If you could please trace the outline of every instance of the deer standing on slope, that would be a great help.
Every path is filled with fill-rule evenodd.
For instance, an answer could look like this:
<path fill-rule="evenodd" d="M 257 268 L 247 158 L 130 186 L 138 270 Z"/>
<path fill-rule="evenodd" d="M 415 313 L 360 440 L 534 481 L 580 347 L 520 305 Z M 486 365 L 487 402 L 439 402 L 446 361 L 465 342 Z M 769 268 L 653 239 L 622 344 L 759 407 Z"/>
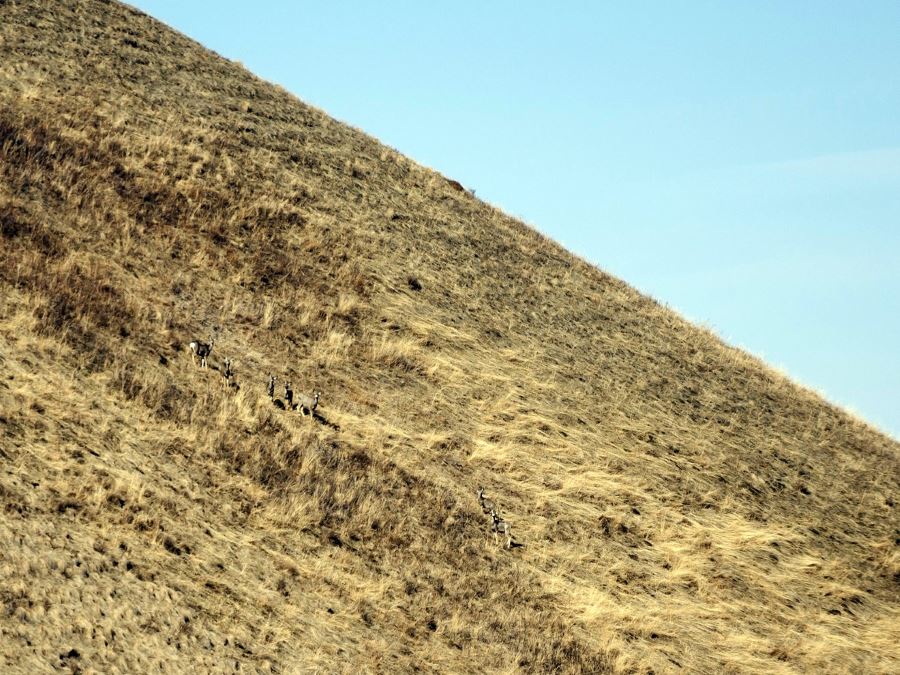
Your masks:
<path fill-rule="evenodd" d="M 197 360 L 199 357 L 200 368 L 207 368 L 207 360 L 214 346 L 214 339 L 210 338 L 209 342 L 205 343 L 198 340 L 194 340 L 189 343 L 189 347 L 191 351 L 192 359 L 193 363 L 197 364 Z"/>
<path fill-rule="evenodd" d="M 495 538 L 495 542 L 499 543 L 499 536 L 503 535 L 506 539 L 505 549 L 512 548 L 513 538 L 511 531 L 511 527 L 508 522 L 503 519 L 496 510 L 492 510 L 491 513 L 492 525 L 492 529 Z"/>
<path fill-rule="evenodd" d="M 484 496 L 484 487 L 479 487 L 478 493 L 478 497 L 481 508 L 484 514 L 489 515 L 492 511 L 496 510 L 497 507 L 494 501 Z"/>
<path fill-rule="evenodd" d="M 234 378 L 233 363 L 231 359 L 227 358 L 224 361 L 222 370 L 223 384 L 224 388 L 228 389 L 233 386 L 234 382 L 233 383 Z"/>
<path fill-rule="evenodd" d="M 320 392 L 314 392 L 316 393 L 312 396 L 302 393 L 298 394 L 297 398 L 298 404 L 298 408 L 303 416 L 305 416 L 307 410 L 312 418 L 315 416 L 315 411 L 318 405 L 320 396 Z"/>

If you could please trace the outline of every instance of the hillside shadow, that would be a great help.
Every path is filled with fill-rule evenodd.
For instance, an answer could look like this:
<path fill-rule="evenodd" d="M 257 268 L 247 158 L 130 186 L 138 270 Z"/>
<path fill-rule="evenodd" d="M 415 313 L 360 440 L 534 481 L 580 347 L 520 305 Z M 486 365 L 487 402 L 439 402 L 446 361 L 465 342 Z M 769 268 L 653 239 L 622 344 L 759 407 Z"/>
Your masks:
<path fill-rule="evenodd" d="M 320 423 L 326 426 L 335 431 L 340 431 L 340 426 L 335 423 L 330 421 L 317 411 L 313 411 L 313 418 Z"/>

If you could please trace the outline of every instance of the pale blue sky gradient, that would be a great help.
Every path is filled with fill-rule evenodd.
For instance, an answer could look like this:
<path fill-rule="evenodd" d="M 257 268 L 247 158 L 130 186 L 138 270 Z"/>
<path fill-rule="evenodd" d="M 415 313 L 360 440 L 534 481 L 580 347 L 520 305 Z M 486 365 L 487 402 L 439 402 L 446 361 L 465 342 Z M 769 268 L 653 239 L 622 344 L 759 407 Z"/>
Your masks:
<path fill-rule="evenodd" d="M 900 438 L 900 108 L 900 2 L 548 2 L 283 2 L 136 0 L 135 5 L 312 104 L 474 189 L 480 197 L 527 221 L 582 256 L 753 353 L 888 432 Z"/>

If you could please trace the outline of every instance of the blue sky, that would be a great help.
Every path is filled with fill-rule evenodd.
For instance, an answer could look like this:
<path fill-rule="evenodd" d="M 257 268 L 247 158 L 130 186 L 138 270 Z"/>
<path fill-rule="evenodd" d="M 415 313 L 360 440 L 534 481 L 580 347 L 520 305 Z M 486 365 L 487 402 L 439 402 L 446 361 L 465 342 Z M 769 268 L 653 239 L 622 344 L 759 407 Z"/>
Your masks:
<path fill-rule="evenodd" d="M 523 219 L 577 253 L 749 351 L 888 432 L 900 438 L 900 112 L 900 2 L 579 2 L 325 2 L 136 0 L 133 4 L 317 107 L 476 190 L 478 196 Z"/>

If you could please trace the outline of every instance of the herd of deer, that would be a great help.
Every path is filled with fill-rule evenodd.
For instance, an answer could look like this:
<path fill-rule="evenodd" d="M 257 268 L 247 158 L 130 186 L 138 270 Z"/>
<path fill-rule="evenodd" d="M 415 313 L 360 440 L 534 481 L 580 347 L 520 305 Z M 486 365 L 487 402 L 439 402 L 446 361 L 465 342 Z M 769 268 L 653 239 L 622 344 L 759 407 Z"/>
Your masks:
<path fill-rule="evenodd" d="M 295 395 L 290 381 L 284 381 L 284 401 L 275 398 L 275 386 L 278 378 L 270 373 L 266 387 L 266 392 L 272 402 L 279 408 L 291 410 L 300 410 L 301 414 L 314 416 L 319 402 L 320 392 L 315 392 L 312 396 L 302 393 Z M 491 530 L 494 534 L 495 542 L 499 543 L 501 537 L 505 538 L 505 548 L 513 548 L 513 539 L 510 524 L 501 517 L 498 505 L 484 494 L 484 488 L 480 487 L 477 494 L 482 511 L 489 517 Z M 193 340 L 188 344 L 194 364 L 205 370 L 208 366 L 208 359 L 213 349 L 214 339 L 210 337 L 209 342 Z M 225 358 L 220 372 L 226 389 L 235 387 L 233 364 L 231 358 Z"/>
<path fill-rule="evenodd" d="M 320 393 L 318 392 L 311 396 L 306 394 L 298 394 L 294 403 L 295 396 L 289 380 L 284 383 L 285 395 L 285 402 L 275 398 L 274 394 L 276 377 L 270 374 L 267 384 L 267 393 L 270 399 L 278 408 L 293 410 L 299 409 L 302 415 L 314 416 L 319 403 Z M 203 369 L 208 368 L 208 359 L 213 349 L 215 340 L 211 337 L 207 343 L 199 340 L 192 340 L 188 345 L 190 350 L 193 363 Z M 223 380 L 223 386 L 227 389 L 235 387 L 233 363 L 230 358 L 225 358 L 220 372 Z"/>
<path fill-rule="evenodd" d="M 277 407 L 291 409 L 289 410 L 299 409 L 303 415 L 309 414 L 314 415 L 316 409 L 320 398 L 320 392 L 316 392 L 311 396 L 306 394 L 300 393 L 295 396 L 290 381 L 285 381 L 284 386 L 284 402 L 275 398 L 275 384 L 278 378 L 270 373 L 267 383 L 267 393 L 270 399 Z"/>

